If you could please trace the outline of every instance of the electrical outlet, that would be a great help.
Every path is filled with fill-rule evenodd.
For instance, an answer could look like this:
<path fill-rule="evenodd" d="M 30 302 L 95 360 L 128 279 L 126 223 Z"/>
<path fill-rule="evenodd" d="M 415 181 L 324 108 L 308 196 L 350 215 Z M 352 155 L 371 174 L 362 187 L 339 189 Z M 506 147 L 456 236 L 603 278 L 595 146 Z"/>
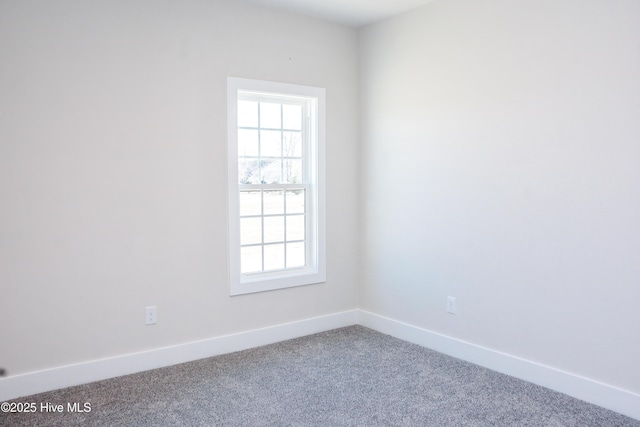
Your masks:
<path fill-rule="evenodd" d="M 448 296 L 447 299 L 447 312 L 451 314 L 456 314 L 456 298 L 451 296 Z"/>
<path fill-rule="evenodd" d="M 156 306 L 149 306 L 145 308 L 145 324 L 148 325 L 153 325 L 157 323 L 157 310 Z"/>

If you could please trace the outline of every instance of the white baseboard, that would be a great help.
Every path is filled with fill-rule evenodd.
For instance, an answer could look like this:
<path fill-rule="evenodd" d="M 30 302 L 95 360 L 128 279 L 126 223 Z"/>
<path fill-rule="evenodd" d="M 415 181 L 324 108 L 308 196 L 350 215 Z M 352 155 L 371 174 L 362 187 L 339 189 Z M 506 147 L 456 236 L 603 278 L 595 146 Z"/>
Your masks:
<path fill-rule="evenodd" d="M 0 402 L 53 390 L 168 366 L 260 346 L 356 324 L 357 320 L 357 310 L 343 312 L 229 335 L 152 350 L 75 364 L 8 377 L 0 379 Z"/>
<path fill-rule="evenodd" d="M 0 402 L 39 393 L 168 366 L 269 344 L 342 327 L 358 324 L 395 337 L 554 390 L 640 420 L 640 395 L 619 388 L 521 358 L 480 346 L 362 310 L 353 310 L 339 313 L 183 344 L 28 373 L 0 379 Z"/>
<path fill-rule="evenodd" d="M 569 395 L 576 398 L 611 410 L 636 419 L 640 421 L 640 395 L 635 393 L 538 363 L 480 346 L 362 310 L 358 310 L 358 324 L 395 337 L 508 375 Z"/>

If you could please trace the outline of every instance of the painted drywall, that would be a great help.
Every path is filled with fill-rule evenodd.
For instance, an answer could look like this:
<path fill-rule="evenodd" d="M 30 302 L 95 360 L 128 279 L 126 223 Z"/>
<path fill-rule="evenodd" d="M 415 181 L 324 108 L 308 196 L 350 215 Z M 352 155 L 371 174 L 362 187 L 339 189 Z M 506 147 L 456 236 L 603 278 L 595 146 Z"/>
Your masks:
<path fill-rule="evenodd" d="M 351 260 L 358 246 L 358 200 L 357 55 L 357 37 L 355 29 L 227 0 L 49 1 L 0 1 L 0 365 L 13 375 L 200 340 L 354 309 L 357 304 L 357 263 Z M 327 283 L 229 298 L 227 256 L 226 185 L 226 81 L 227 75 L 324 87 L 327 91 Z M 144 306 L 157 305 L 158 324 L 144 326 Z"/>
<path fill-rule="evenodd" d="M 362 161 L 361 224 L 362 263 L 360 309 L 634 392 L 640 392 L 640 261 L 640 25 L 640 3 L 632 0 L 530 0 L 514 2 L 495 0 L 440 0 L 360 31 Z M 456 297 L 457 314 L 446 313 L 446 296 Z"/>

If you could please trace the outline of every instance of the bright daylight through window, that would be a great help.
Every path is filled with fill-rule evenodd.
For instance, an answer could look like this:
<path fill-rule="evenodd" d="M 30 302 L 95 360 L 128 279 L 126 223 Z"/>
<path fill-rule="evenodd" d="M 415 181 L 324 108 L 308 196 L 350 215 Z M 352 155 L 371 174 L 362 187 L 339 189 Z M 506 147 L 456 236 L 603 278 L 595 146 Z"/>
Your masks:
<path fill-rule="evenodd" d="M 325 282 L 324 130 L 325 90 L 320 88 L 228 77 L 228 183 L 230 262 L 230 290 L 233 295 Z"/>

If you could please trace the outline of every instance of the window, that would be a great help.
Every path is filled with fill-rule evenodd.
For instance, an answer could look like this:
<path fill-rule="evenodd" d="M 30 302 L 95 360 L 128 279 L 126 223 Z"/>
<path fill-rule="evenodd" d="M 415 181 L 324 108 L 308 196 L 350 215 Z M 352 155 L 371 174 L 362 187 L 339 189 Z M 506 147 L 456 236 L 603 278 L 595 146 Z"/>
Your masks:
<path fill-rule="evenodd" d="M 319 88 L 229 77 L 227 82 L 228 94 L 228 194 L 230 261 L 230 293 L 234 295 L 325 282 L 324 112 L 325 106 L 325 90 Z"/>

